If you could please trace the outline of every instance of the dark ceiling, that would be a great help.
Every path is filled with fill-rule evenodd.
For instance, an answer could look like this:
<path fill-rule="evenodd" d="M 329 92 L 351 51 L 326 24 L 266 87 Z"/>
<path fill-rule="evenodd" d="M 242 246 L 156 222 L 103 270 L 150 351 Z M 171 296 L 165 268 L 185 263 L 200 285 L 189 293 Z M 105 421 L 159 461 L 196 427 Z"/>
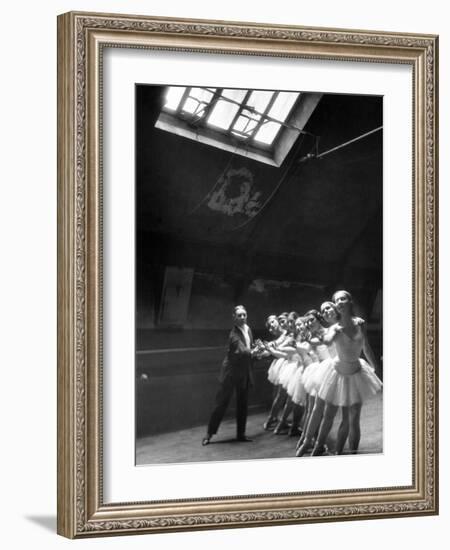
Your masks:
<path fill-rule="evenodd" d="M 141 261 L 164 265 L 188 265 L 207 272 L 247 274 L 250 279 L 255 277 L 330 283 L 351 280 L 353 285 L 381 287 L 382 266 L 382 135 L 380 131 L 318 159 L 298 161 L 314 149 L 315 141 L 309 134 L 300 137 L 280 168 L 275 167 L 153 128 L 161 109 L 164 87 L 136 86 L 136 93 L 136 196 L 138 257 Z M 325 151 L 382 125 L 382 98 L 371 96 L 329 95 L 323 96 L 304 129 L 320 138 L 319 152 Z M 242 181 L 251 181 L 251 195 L 255 200 L 254 217 L 241 213 L 230 214 L 211 207 L 211 194 L 218 191 L 225 180 L 232 182 L 226 189 L 229 198 L 240 193 Z"/>

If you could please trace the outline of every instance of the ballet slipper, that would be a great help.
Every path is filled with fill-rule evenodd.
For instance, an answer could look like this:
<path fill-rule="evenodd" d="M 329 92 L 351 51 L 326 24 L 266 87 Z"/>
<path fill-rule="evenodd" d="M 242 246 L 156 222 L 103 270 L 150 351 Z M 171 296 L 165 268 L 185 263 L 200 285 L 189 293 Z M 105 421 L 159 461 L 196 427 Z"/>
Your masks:
<path fill-rule="evenodd" d="M 281 421 L 276 427 L 273 434 L 280 435 L 286 434 L 289 427 L 289 425 L 285 422 Z"/>
<path fill-rule="evenodd" d="M 269 431 L 273 429 L 275 424 L 278 422 L 278 418 L 276 417 L 269 417 L 263 425 L 263 429 L 266 431 Z"/>
<path fill-rule="evenodd" d="M 296 452 L 296 457 L 303 457 L 306 453 L 311 448 L 311 444 L 309 440 L 305 439 Z"/>
<path fill-rule="evenodd" d="M 299 448 L 303 443 L 305 439 L 305 433 L 304 430 L 301 436 L 298 440 L 296 446 L 296 450 L 300 449 Z"/>
<path fill-rule="evenodd" d="M 311 454 L 311 456 L 323 456 L 325 453 L 325 446 L 323 445 L 319 445 L 315 444 Z"/>

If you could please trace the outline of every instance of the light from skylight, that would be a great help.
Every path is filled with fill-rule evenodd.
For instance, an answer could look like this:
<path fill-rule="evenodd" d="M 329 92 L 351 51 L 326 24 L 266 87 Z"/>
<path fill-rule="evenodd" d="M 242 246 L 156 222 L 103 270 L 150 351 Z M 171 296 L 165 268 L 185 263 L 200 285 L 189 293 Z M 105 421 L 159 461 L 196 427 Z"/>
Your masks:
<path fill-rule="evenodd" d="M 204 109 L 207 104 L 209 104 L 213 97 L 216 88 L 211 88 L 207 89 L 203 88 L 191 88 L 189 95 L 182 107 L 183 111 L 191 114 L 195 114 L 200 117 L 204 115 L 205 112 Z"/>
<path fill-rule="evenodd" d="M 274 102 L 268 113 L 269 116 L 283 122 L 286 120 L 295 102 L 300 94 L 293 92 L 280 92 Z"/>
<path fill-rule="evenodd" d="M 267 91 L 252 91 L 248 99 L 245 104 L 245 107 L 250 107 L 250 109 L 244 108 L 232 128 L 233 133 L 245 138 L 250 137 L 252 133 L 256 128 L 261 119 L 261 115 L 267 108 L 275 92 Z"/>
<path fill-rule="evenodd" d="M 238 111 L 241 103 L 247 93 L 247 90 L 228 89 L 224 89 L 221 96 L 233 100 L 229 101 L 219 99 L 212 110 L 207 122 L 211 125 L 220 128 L 224 130 L 228 130 Z"/>
<path fill-rule="evenodd" d="M 235 124 L 232 126 L 232 131 L 238 135 L 243 134 L 248 134 L 242 137 L 250 137 L 251 134 L 256 127 L 261 118 L 261 115 L 254 113 L 250 113 L 247 109 L 243 109 Z"/>
<path fill-rule="evenodd" d="M 268 112 L 268 116 L 281 122 L 285 122 L 295 102 L 299 96 L 299 94 L 294 92 L 280 92 Z M 262 143 L 269 145 L 274 141 L 282 125 L 273 121 L 265 122 L 256 133 L 254 139 Z"/>
<path fill-rule="evenodd" d="M 269 91 L 253 91 L 250 96 L 246 104 L 247 105 L 255 108 L 255 110 L 262 114 L 266 109 L 271 99 L 275 92 Z"/>
<path fill-rule="evenodd" d="M 254 139 L 259 142 L 269 145 L 273 142 L 282 125 L 276 122 L 270 121 L 265 123 L 264 123 L 256 133 Z"/>
<path fill-rule="evenodd" d="M 176 111 L 183 95 L 187 87 L 174 86 L 170 86 L 172 87 L 168 87 L 166 95 L 166 102 L 164 106 L 167 109 L 171 110 Z"/>
<path fill-rule="evenodd" d="M 244 89 L 224 89 L 217 93 L 217 88 L 203 88 L 199 87 L 189 88 L 178 86 L 167 87 L 165 109 L 173 111 L 180 111 L 193 116 L 198 120 L 203 119 L 204 123 L 219 130 L 231 133 L 243 139 L 251 138 L 255 141 L 265 145 L 271 145 L 274 141 L 291 112 L 294 105 L 300 94 L 295 92 L 280 92 L 256 90 L 251 91 Z"/>

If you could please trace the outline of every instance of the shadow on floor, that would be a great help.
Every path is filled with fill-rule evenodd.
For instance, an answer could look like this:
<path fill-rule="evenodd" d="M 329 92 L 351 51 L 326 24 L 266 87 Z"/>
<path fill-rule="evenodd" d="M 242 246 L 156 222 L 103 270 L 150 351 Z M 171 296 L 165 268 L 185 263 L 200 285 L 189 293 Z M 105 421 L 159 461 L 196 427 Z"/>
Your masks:
<path fill-rule="evenodd" d="M 294 458 L 297 438 L 285 435 L 276 435 L 272 432 L 264 431 L 263 426 L 267 414 L 249 414 L 246 433 L 253 441 L 248 444 L 242 444 L 236 441 L 236 425 L 234 419 L 226 419 L 221 425 L 218 433 L 211 441 L 210 445 L 202 446 L 201 442 L 206 433 L 206 426 L 199 426 L 174 432 L 143 437 L 136 440 L 136 465 L 155 464 L 166 464 L 194 462 L 253 459 L 260 458 Z M 364 404 L 361 415 L 361 440 L 358 454 L 370 454 L 382 452 L 383 408 L 382 395 L 378 395 Z M 334 448 L 337 427 L 340 421 L 340 413 L 338 413 L 328 442 L 330 449 Z"/>
<path fill-rule="evenodd" d="M 57 527 L 57 521 L 56 516 L 41 516 L 35 515 L 37 516 L 31 515 L 33 516 L 25 516 L 25 519 L 40 526 L 46 530 L 51 532 L 56 533 Z"/>

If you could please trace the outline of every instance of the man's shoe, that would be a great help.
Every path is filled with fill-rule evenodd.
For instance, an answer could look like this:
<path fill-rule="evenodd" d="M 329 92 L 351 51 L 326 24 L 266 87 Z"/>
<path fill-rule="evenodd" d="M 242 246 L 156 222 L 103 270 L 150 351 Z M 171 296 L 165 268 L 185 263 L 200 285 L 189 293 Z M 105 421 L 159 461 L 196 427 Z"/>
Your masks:
<path fill-rule="evenodd" d="M 237 437 L 236 440 L 240 442 L 252 442 L 253 440 L 245 435 L 241 435 Z"/>
<path fill-rule="evenodd" d="M 205 446 L 209 444 L 210 442 L 211 436 L 209 435 L 207 435 L 203 438 L 202 442 L 202 446 Z"/>

